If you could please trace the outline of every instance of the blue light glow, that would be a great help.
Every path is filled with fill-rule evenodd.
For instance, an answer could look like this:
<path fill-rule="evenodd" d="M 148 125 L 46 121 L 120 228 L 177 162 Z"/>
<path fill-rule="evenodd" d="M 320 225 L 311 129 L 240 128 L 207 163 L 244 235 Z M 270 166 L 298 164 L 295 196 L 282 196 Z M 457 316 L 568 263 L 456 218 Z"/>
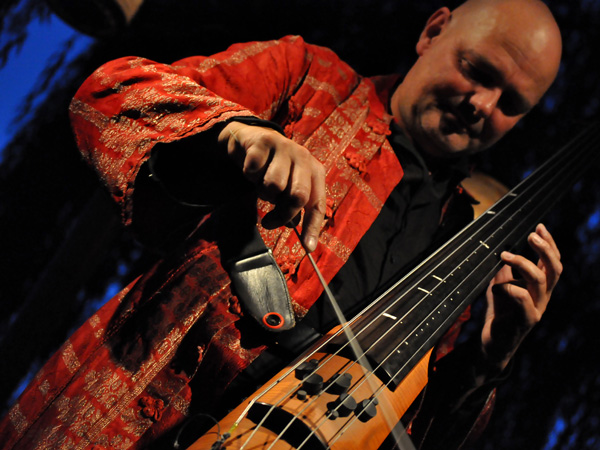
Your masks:
<path fill-rule="evenodd" d="M 595 210 L 589 217 L 587 221 L 586 226 L 588 230 L 593 231 L 597 229 L 600 223 L 600 210 Z"/>
<path fill-rule="evenodd" d="M 562 417 L 558 417 L 552 429 L 549 434 L 547 443 L 543 448 L 543 450 L 549 450 L 554 449 L 558 441 L 559 436 L 563 433 L 566 428 L 566 422 Z"/>
<path fill-rule="evenodd" d="M 28 94 L 40 84 L 44 69 L 57 51 L 62 48 L 69 39 L 76 38 L 69 52 L 66 63 L 87 49 L 94 39 L 77 32 L 68 26 L 53 14 L 48 21 L 33 20 L 28 26 L 27 37 L 21 49 L 10 56 L 8 62 L 0 71 L 0 84 L 3 94 L 0 111 L 0 163 L 2 159 L 2 151 L 16 132 L 14 124 L 18 118 L 18 123 L 24 123 L 23 118 L 17 116 L 20 107 L 24 102 Z M 36 105 L 41 104 L 45 98 L 43 94 L 34 99 Z"/>

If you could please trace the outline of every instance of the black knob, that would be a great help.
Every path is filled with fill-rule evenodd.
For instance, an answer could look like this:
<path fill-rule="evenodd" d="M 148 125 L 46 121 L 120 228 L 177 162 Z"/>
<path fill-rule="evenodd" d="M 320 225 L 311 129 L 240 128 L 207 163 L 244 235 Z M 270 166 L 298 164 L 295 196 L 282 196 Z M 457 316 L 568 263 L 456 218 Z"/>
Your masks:
<path fill-rule="evenodd" d="M 331 410 L 336 410 L 341 417 L 345 417 L 349 416 L 352 412 L 356 410 L 357 404 L 353 397 L 345 393 L 342 393 L 337 400 L 328 405 Z"/>
<path fill-rule="evenodd" d="M 366 399 L 361 401 L 358 407 L 358 411 L 357 415 L 359 420 L 363 422 L 366 422 L 371 419 L 374 418 L 377 412 L 376 406 L 379 402 L 375 399 Z"/>
<path fill-rule="evenodd" d="M 302 380 L 315 371 L 318 366 L 319 361 L 316 359 L 311 359 L 300 364 L 295 370 L 295 377 L 300 380 Z"/>
<path fill-rule="evenodd" d="M 339 412 L 336 410 L 330 410 L 327 412 L 329 419 L 334 420 L 339 417 Z"/>
<path fill-rule="evenodd" d="M 319 374 L 313 373 L 304 379 L 302 386 L 302 389 L 306 391 L 309 395 L 313 395 L 317 394 L 322 390 L 323 386 L 323 378 Z"/>
<path fill-rule="evenodd" d="M 352 379 L 352 375 L 348 373 L 343 373 L 345 374 L 340 374 L 333 378 L 328 388 L 328 392 L 335 394 L 341 394 L 347 392 L 351 385 Z"/>

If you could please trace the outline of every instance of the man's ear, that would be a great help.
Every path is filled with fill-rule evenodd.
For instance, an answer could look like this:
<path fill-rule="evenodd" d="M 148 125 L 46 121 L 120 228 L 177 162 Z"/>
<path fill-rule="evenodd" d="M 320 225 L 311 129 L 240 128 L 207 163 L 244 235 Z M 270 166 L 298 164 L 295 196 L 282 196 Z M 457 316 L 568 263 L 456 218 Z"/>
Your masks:
<path fill-rule="evenodd" d="M 417 54 L 420 56 L 431 46 L 435 38 L 440 35 L 451 19 L 452 14 L 448 7 L 442 7 L 430 16 L 420 36 L 416 46 Z"/>

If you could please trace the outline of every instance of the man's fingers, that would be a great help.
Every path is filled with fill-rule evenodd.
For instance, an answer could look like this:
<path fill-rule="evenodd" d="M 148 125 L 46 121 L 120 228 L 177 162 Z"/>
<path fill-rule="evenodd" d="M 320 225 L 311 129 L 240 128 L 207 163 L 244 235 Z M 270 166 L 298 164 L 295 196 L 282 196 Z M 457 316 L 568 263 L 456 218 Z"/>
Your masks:
<path fill-rule="evenodd" d="M 547 242 L 553 250 L 559 260 L 561 259 L 561 255 L 556 243 L 552 235 L 551 234 L 543 224 L 538 224 L 536 228 L 536 232 Z"/>
<path fill-rule="evenodd" d="M 287 153 L 273 151 L 273 156 L 267 160 L 267 164 L 261 178 L 254 180 L 255 184 L 257 185 L 260 197 L 265 200 L 275 204 L 281 200 L 286 198 L 291 190 L 291 186 L 293 179 L 293 173 L 294 168 L 293 161 Z"/>
<path fill-rule="evenodd" d="M 319 232 L 324 219 L 326 208 L 325 173 L 323 167 L 319 164 L 313 171 L 311 180 L 312 180 L 311 196 L 305 208 L 305 213 L 302 232 L 302 238 L 304 245 L 309 252 L 314 251 L 317 245 Z"/>
<path fill-rule="evenodd" d="M 266 173 L 264 184 L 265 192 L 269 192 L 269 196 L 262 196 L 260 197 L 275 204 L 275 209 L 268 214 L 263 218 L 262 225 L 267 228 L 275 228 L 289 223 L 296 217 L 309 201 L 311 193 L 311 187 L 310 174 L 306 167 L 299 165 L 291 165 L 291 167 L 283 172 L 287 174 L 284 187 L 282 180 L 278 182 L 268 179 L 270 170 Z"/>
<path fill-rule="evenodd" d="M 223 130 L 221 138 L 228 139 L 228 153 L 241 167 L 245 177 L 256 185 L 260 198 L 274 204 L 275 208 L 263 218 L 262 225 L 266 228 L 276 228 L 289 223 L 305 209 L 301 240 L 308 251 L 313 251 L 316 247 L 326 208 L 325 173 L 323 167 L 310 153 L 307 149 L 272 130 L 235 123 L 229 125 Z"/>
<path fill-rule="evenodd" d="M 304 215 L 301 238 L 305 247 L 310 252 L 316 248 L 319 232 L 323 222 L 326 208 L 325 174 L 322 165 L 315 160 L 307 164 L 299 164 L 294 166 L 289 179 L 289 186 L 283 194 L 283 199 L 275 202 L 275 209 L 265 216 L 261 224 L 267 228 L 274 228 L 291 222 L 304 209 Z"/>
<path fill-rule="evenodd" d="M 528 294 L 531 298 L 535 307 L 541 312 L 544 312 L 550 297 L 549 292 L 546 273 L 531 261 L 522 256 L 513 254 L 508 252 L 504 252 L 500 255 L 506 264 L 510 265 L 513 270 L 517 270 L 523 278 L 524 285 Z M 519 287 L 513 283 L 515 288 Z"/>
<path fill-rule="evenodd" d="M 323 222 L 326 206 L 325 176 L 323 167 L 310 153 L 307 149 L 270 129 L 258 127 L 232 122 L 225 127 L 219 136 L 220 142 L 227 142 L 227 152 L 241 168 L 245 177 L 254 183 L 261 198 L 275 205 L 274 209 L 263 218 L 262 225 L 266 228 L 274 228 L 288 224 L 304 209 L 305 213 L 302 235 L 302 241 L 308 251 L 315 250 L 320 229 Z"/>
<path fill-rule="evenodd" d="M 539 257 L 538 267 L 546 274 L 548 292 L 552 290 L 558 281 L 563 269 L 562 263 L 560 261 L 560 253 L 551 235 L 542 225 L 538 225 L 535 233 L 530 234 L 529 239 L 530 246 L 535 250 Z"/>
<path fill-rule="evenodd" d="M 512 271 L 512 268 L 508 265 L 503 265 L 494 278 L 491 282 L 490 284 L 499 284 L 513 281 L 514 279 Z"/>

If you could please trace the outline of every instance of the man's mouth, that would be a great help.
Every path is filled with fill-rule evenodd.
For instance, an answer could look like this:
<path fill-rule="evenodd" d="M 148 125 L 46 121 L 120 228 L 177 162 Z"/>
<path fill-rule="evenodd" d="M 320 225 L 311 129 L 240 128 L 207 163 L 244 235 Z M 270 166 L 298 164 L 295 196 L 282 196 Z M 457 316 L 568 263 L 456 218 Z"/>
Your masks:
<path fill-rule="evenodd" d="M 462 120 L 460 116 L 449 111 L 444 111 L 442 115 L 441 126 L 442 131 L 447 134 L 467 134 L 471 137 L 473 136 L 473 132 L 469 126 Z"/>
<path fill-rule="evenodd" d="M 461 113 L 460 108 L 450 104 L 447 104 L 440 107 L 444 124 L 443 125 L 450 133 L 463 133 L 468 134 L 470 138 L 477 138 L 480 134 L 480 130 L 483 121 L 479 118 L 473 116 L 471 120 L 469 120 Z"/>

